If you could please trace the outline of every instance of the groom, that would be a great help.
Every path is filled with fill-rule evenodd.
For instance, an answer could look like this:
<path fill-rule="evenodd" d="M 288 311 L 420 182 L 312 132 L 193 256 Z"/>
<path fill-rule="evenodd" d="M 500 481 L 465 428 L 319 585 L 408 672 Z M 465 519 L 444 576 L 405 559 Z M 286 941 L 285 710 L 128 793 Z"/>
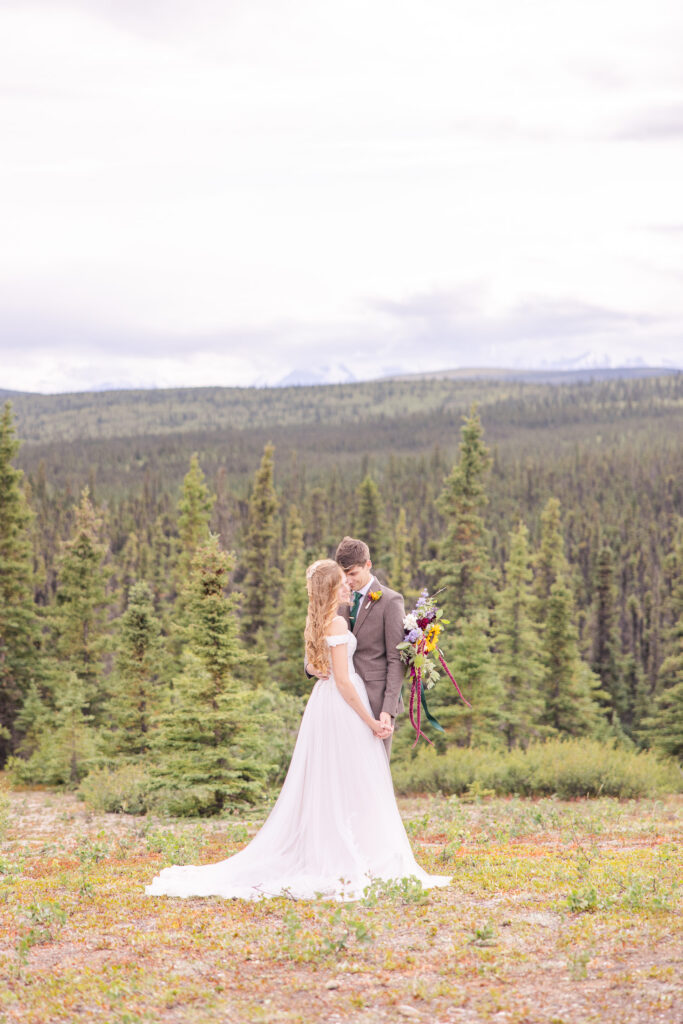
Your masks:
<path fill-rule="evenodd" d="M 401 692 L 405 670 L 396 646 L 404 640 L 403 618 L 405 614 L 403 597 L 399 593 L 381 585 L 373 574 L 369 548 L 365 542 L 346 536 L 339 544 L 335 557 L 345 576 L 351 590 L 351 605 L 341 605 L 338 612 L 345 617 L 358 642 L 354 658 L 354 667 L 364 681 L 373 714 L 384 725 L 387 732 L 384 742 L 388 756 L 390 755 L 395 715 L 404 708 Z"/>

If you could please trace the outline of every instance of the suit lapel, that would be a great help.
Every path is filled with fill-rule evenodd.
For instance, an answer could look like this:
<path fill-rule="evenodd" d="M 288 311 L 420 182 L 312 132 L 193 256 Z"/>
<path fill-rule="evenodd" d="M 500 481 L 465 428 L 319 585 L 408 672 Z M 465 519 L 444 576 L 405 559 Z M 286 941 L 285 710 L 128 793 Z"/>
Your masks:
<path fill-rule="evenodd" d="M 353 632 L 357 635 L 364 623 L 370 610 L 375 602 L 372 602 L 369 596 L 372 591 L 376 589 L 377 581 L 375 577 L 372 577 L 366 595 L 359 608 Z"/>

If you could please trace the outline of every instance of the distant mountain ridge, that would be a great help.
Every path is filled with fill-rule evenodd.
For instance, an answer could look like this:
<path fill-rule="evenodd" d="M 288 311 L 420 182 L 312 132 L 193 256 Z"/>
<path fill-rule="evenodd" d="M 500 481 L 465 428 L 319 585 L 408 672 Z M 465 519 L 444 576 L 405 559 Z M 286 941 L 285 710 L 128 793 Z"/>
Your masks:
<path fill-rule="evenodd" d="M 667 367 L 632 366 L 619 367 L 595 366 L 586 368 L 564 369 L 464 368 L 423 373 L 394 375 L 382 379 L 401 380 L 436 380 L 440 379 L 463 380 L 489 380 L 512 381 L 525 383 L 570 384 L 585 381 L 598 381 L 624 379 L 633 379 L 683 373 L 683 368 Z"/>
<path fill-rule="evenodd" d="M 560 385 L 581 382 L 644 378 L 683 373 L 683 367 L 661 366 L 625 366 L 621 367 L 597 366 L 566 369 L 552 367 L 539 369 L 475 367 L 456 368 L 416 373 L 393 373 L 370 379 L 358 379 L 344 364 L 325 366 L 317 370 L 294 369 L 275 384 L 261 382 L 243 387 L 211 385 L 173 388 L 108 386 L 94 387 L 85 391 L 46 393 L 0 389 L 0 401 L 11 400 L 19 396 L 26 397 L 46 398 L 70 395 L 74 396 L 128 394 L 173 395 L 179 392 L 246 392 L 294 388 L 318 388 L 342 385 L 362 385 L 377 382 L 423 380 L 494 381 Z"/>

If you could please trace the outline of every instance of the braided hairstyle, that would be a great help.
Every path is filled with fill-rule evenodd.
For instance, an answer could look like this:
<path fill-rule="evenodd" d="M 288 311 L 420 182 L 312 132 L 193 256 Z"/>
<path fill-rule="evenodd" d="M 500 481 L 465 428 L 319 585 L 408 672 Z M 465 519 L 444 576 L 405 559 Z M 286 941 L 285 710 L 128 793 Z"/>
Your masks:
<path fill-rule="evenodd" d="M 336 562 L 330 559 L 323 559 L 315 562 L 307 569 L 306 576 L 309 601 L 304 635 L 305 643 L 306 660 L 309 666 L 322 676 L 329 672 L 329 648 L 326 638 L 339 605 L 339 590 L 343 577 L 342 570 Z"/>

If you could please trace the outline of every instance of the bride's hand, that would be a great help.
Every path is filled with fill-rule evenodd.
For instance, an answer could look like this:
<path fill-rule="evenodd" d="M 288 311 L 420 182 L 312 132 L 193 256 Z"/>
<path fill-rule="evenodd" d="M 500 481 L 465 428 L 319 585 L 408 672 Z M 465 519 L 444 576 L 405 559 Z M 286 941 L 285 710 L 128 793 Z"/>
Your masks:
<path fill-rule="evenodd" d="M 390 733 L 390 732 L 383 723 L 377 720 L 373 720 L 371 726 L 374 735 L 379 738 L 382 739 L 386 738 Z"/>

